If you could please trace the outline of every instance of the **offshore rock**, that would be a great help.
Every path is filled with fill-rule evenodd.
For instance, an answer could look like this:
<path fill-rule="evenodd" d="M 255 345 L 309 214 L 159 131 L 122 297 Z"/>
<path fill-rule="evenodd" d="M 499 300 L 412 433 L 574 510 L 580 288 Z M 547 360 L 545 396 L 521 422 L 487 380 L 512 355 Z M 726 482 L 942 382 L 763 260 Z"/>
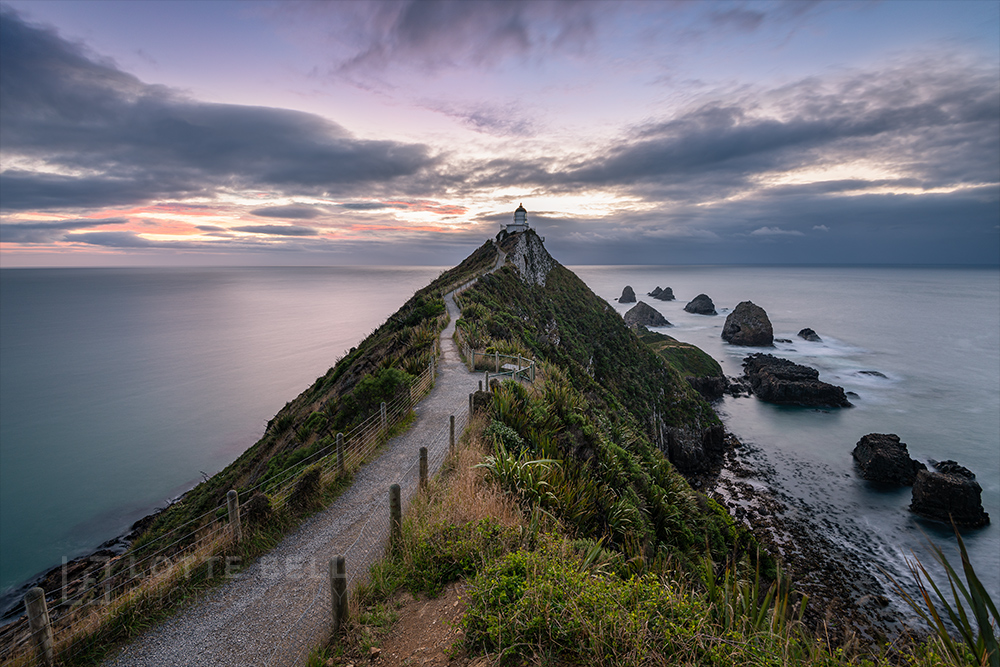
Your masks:
<path fill-rule="evenodd" d="M 872 433 L 864 436 L 857 443 L 852 455 L 861 471 L 862 479 L 888 484 L 909 486 L 913 484 L 919 471 L 927 469 L 923 463 L 911 459 L 908 453 L 906 444 L 901 442 L 896 434 L 884 434 Z"/>
<path fill-rule="evenodd" d="M 641 301 L 635 306 L 625 313 L 624 318 L 627 325 L 631 328 L 636 328 L 640 326 L 647 327 L 655 327 L 672 326 L 656 309 Z"/>
<path fill-rule="evenodd" d="M 700 294 L 684 306 L 684 310 L 695 314 L 712 315 L 716 315 L 717 313 L 713 301 L 705 294 Z"/>
<path fill-rule="evenodd" d="M 745 301 L 738 304 L 734 310 L 728 315 L 722 331 L 721 338 L 734 345 L 762 347 L 773 347 L 773 329 L 764 309 L 754 304 L 750 301 Z"/>
<path fill-rule="evenodd" d="M 745 358 L 743 364 L 744 370 L 754 392 L 760 400 L 777 404 L 796 405 L 811 407 L 851 407 L 843 388 L 818 380 L 818 370 L 767 354 L 757 353 Z"/>
<path fill-rule="evenodd" d="M 622 295 L 618 298 L 619 303 L 636 303 L 636 296 L 631 286 L 626 286 L 623 290 Z"/>
<path fill-rule="evenodd" d="M 797 335 L 807 341 L 814 342 L 822 342 L 822 340 L 815 331 L 807 327 L 799 331 Z"/>
<path fill-rule="evenodd" d="M 935 465 L 937 470 L 933 472 L 922 470 L 918 472 L 914 483 L 910 510 L 923 517 L 946 522 L 953 521 L 958 528 L 978 528 L 988 525 L 990 521 L 989 516 L 983 509 L 981 497 L 981 488 L 972 472 L 953 461 L 944 461 Z"/>
<path fill-rule="evenodd" d="M 655 298 L 662 301 L 671 301 L 676 300 L 671 287 L 667 287 L 662 290 L 656 295 L 651 295 Z"/>
<path fill-rule="evenodd" d="M 662 289 L 658 286 L 651 291 L 651 292 L 647 293 L 647 296 L 654 297 L 654 298 L 658 296 L 662 291 Z"/>

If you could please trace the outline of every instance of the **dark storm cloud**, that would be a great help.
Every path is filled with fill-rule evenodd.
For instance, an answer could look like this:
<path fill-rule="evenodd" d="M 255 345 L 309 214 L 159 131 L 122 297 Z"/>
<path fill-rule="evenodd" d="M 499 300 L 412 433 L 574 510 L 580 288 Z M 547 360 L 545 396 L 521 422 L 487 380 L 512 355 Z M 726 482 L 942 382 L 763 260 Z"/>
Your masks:
<path fill-rule="evenodd" d="M 0 241 L 4 242 L 33 244 L 34 243 L 50 243 L 63 240 L 67 233 L 79 230 L 110 225 L 125 224 L 129 222 L 127 218 L 106 218 L 104 219 L 78 219 L 51 221 L 6 222 L 0 223 Z"/>
<path fill-rule="evenodd" d="M 265 217 L 287 218 L 294 219 L 313 219 L 326 213 L 320 209 L 314 207 L 302 205 L 289 205 L 287 206 L 278 206 L 261 208 L 250 211 L 253 215 Z"/>
<path fill-rule="evenodd" d="M 232 231 L 251 233 L 279 236 L 314 236 L 318 235 L 318 230 L 308 227 L 287 225 L 248 225 L 250 226 L 234 227 Z"/>
<path fill-rule="evenodd" d="M 203 103 L 187 99 L 164 87 L 147 85 L 59 37 L 54 31 L 25 23 L 11 9 L 1 9 L 0 18 L 0 139 L 6 156 L 20 158 L 21 169 L 3 173 L 3 207 L 7 210 L 113 205 L 212 194 L 220 188 L 258 188 L 325 193 L 360 184 L 373 184 L 413 175 L 436 162 L 424 145 L 355 139 L 337 124 L 311 114 L 272 108 Z M 34 160 L 47 165 L 45 173 L 24 166 Z M 53 171 L 87 174 L 82 176 L 52 175 Z"/>

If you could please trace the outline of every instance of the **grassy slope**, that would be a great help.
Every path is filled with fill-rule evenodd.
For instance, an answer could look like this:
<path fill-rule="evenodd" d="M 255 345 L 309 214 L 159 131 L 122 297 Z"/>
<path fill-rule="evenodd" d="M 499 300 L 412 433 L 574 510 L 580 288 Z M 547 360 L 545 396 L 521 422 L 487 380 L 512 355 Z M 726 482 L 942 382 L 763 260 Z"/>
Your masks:
<path fill-rule="evenodd" d="M 684 376 L 705 377 L 720 377 L 724 375 L 721 366 L 716 360 L 696 346 L 679 341 L 670 336 L 658 332 L 641 329 L 636 332 L 638 337 L 680 373 Z"/>
<path fill-rule="evenodd" d="M 654 444 L 653 414 L 657 414 L 666 426 L 699 430 L 720 424 L 715 413 L 674 369 L 630 331 L 620 316 L 570 271 L 555 263 L 543 285 L 526 285 L 510 263 L 463 294 L 460 326 L 471 344 L 480 349 L 495 347 L 522 349 L 540 361 L 545 377 L 544 386 L 531 395 L 518 385 L 512 383 L 494 397 L 494 418 L 508 430 L 493 427 L 493 437 L 506 448 L 497 454 L 497 466 L 521 470 L 532 457 L 552 460 L 550 473 L 537 472 L 533 481 L 526 472 L 505 472 L 507 488 L 523 498 L 537 497 L 543 509 L 562 519 L 578 535 L 605 539 L 635 557 L 650 559 L 670 557 L 688 561 L 699 556 L 707 543 L 719 559 L 734 550 L 749 549 L 753 538 L 735 527 L 728 515 L 712 501 L 693 491 Z"/>
<path fill-rule="evenodd" d="M 337 432 L 345 432 L 368 415 L 384 400 L 390 400 L 408 378 L 421 372 L 429 363 L 437 336 L 444 324 L 444 293 L 492 267 L 497 259 L 492 243 L 485 243 L 458 266 L 444 272 L 427 286 L 414 294 L 403 306 L 295 399 L 286 404 L 269 423 L 263 437 L 226 468 L 186 494 L 183 500 L 153 518 L 133 548 L 138 551 L 146 543 L 167 531 L 200 516 L 225 502 L 226 494 L 230 489 L 245 490 L 293 465 L 305 454 L 330 441 Z"/>

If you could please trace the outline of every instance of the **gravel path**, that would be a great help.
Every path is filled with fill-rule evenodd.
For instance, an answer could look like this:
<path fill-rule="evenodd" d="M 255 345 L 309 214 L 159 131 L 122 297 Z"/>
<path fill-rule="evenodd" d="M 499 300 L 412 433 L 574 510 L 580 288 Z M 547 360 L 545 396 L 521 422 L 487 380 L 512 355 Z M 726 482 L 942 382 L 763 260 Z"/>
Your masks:
<path fill-rule="evenodd" d="M 437 470 L 447 452 L 449 415 L 456 415 L 457 433 L 468 415 L 468 395 L 476 389 L 480 376 L 466 371 L 452 338 L 459 312 L 451 293 L 444 297 L 451 320 L 441 335 L 441 353 L 435 387 L 415 409 L 417 420 L 407 432 L 390 439 L 377 459 L 358 470 L 353 485 L 328 508 L 310 518 L 272 550 L 169 620 L 135 639 L 103 664 L 111 666 L 164 667 L 170 665 L 227 666 L 301 664 L 309 651 L 327 638 L 330 619 L 329 558 L 346 553 L 349 583 L 366 576 L 368 565 L 381 556 L 388 532 L 388 487 L 395 482 L 401 485 L 405 502 L 416 486 L 419 447 L 427 446 L 431 475 Z M 501 266 L 506 256 L 501 252 L 495 270 Z"/>

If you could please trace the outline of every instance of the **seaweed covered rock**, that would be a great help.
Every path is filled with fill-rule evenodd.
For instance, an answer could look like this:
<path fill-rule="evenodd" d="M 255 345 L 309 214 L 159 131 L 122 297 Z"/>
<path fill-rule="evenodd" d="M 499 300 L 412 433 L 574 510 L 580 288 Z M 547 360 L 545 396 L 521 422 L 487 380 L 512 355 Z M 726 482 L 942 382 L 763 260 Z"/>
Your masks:
<path fill-rule="evenodd" d="M 754 304 L 750 301 L 745 301 L 738 304 L 734 310 L 728 315 L 721 335 L 723 339 L 733 345 L 763 347 L 773 347 L 773 329 L 764 309 Z"/>
<path fill-rule="evenodd" d="M 899 437 L 894 434 L 871 433 L 864 436 L 858 441 L 852 455 L 861 471 L 862 479 L 887 484 L 909 486 L 913 484 L 919 471 L 927 469 L 923 463 L 911 459 L 908 453 L 906 444 L 901 442 Z"/>
<path fill-rule="evenodd" d="M 627 325 L 631 328 L 636 328 L 640 326 L 649 327 L 656 327 L 671 326 L 671 324 L 656 310 L 644 302 L 640 301 L 635 306 L 625 313 L 624 318 Z"/>
<path fill-rule="evenodd" d="M 700 294 L 683 307 L 685 311 L 696 314 L 711 315 L 716 315 L 717 312 L 711 298 L 704 294 Z"/>
<path fill-rule="evenodd" d="M 989 514 L 984 511 L 981 498 L 981 488 L 972 472 L 953 461 L 941 461 L 935 465 L 936 471 L 921 470 L 917 474 L 913 486 L 912 501 L 909 510 L 923 517 L 946 522 L 953 521 L 958 528 L 978 528 L 990 524 Z"/>
<path fill-rule="evenodd" d="M 818 379 L 818 370 L 767 354 L 757 353 L 745 358 L 743 364 L 745 373 L 756 396 L 761 400 L 772 403 L 813 407 L 847 407 L 851 406 L 842 387 L 823 382 Z"/>
<path fill-rule="evenodd" d="M 618 298 L 619 303 L 636 303 L 636 296 L 634 291 L 631 286 L 626 286 L 623 290 L 622 295 Z"/>

